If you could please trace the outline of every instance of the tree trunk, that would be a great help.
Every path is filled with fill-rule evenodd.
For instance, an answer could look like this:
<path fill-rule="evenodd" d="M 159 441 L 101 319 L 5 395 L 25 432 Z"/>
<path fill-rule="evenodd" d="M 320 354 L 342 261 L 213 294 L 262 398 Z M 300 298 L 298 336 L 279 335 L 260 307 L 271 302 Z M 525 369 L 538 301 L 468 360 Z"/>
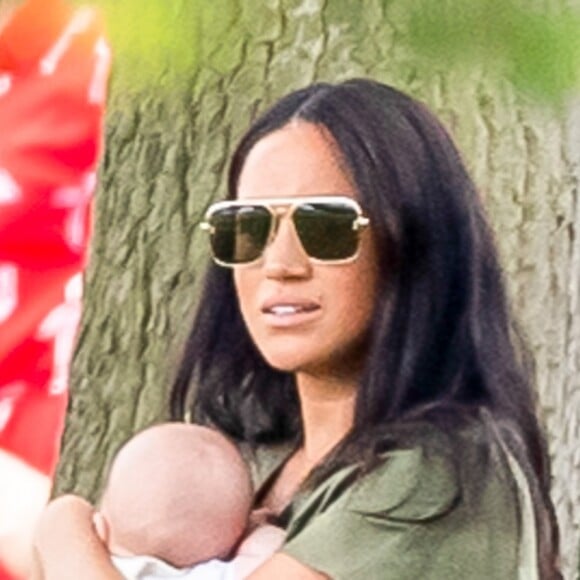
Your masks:
<path fill-rule="evenodd" d="M 580 529 L 580 231 L 578 188 L 580 177 L 580 107 L 557 114 L 534 105 L 480 67 L 449 69 L 443 64 L 430 66 L 429 74 L 407 48 L 405 22 L 392 16 L 389 2 L 366 0 L 357 3 L 319 0 L 269 0 L 259 3 L 222 0 L 214 14 L 223 14 L 226 22 L 199 17 L 198 66 L 168 86 L 160 71 L 157 81 L 130 91 L 120 54 L 111 94 L 91 261 L 86 281 L 84 317 L 73 367 L 72 398 L 56 491 L 74 491 L 95 500 L 111 455 L 132 432 L 167 416 L 167 396 L 194 305 L 207 254 L 207 243 L 198 226 L 206 205 L 225 192 L 225 171 L 231 148 L 256 112 L 288 91 L 320 79 L 333 81 L 367 75 L 394 85 L 425 101 L 449 125 L 485 198 L 495 226 L 514 305 L 536 357 L 538 393 L 550 440 L 554 477 L 553 496 L 560 521 L 565 570 L 573 571 Z"/>

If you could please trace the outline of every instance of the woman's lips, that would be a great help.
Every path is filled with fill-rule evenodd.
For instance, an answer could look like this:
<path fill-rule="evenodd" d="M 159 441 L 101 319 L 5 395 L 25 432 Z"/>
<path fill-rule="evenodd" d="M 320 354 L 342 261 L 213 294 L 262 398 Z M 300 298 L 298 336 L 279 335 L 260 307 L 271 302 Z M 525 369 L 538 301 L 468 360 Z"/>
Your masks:
<path fill-rule="evenodd" d="M 267 324 L 271 326 L 285 328 L 307 323 L 318 317 L 321 311 L 320 305 L 316 302 L 307 300 L 279 299 L 266 301 L 261 308 L 261 312 L 265 317 Z"/>

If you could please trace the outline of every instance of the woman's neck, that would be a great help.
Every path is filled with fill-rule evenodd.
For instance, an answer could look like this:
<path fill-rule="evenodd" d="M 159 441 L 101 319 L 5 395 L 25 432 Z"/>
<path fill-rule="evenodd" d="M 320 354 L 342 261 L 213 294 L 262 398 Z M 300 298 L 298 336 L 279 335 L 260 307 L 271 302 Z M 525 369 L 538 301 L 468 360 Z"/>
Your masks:
<path fill-rule="evenodd" d="M 357 380 L 353 378 L 340 378 L 299 373 L 296 378 L 302 416 L 304 440 L 302 451 L 305 462 L 315 465 L 338 443 L 343 439 L 350 430 L 353 424 L 357 387 Z"/>

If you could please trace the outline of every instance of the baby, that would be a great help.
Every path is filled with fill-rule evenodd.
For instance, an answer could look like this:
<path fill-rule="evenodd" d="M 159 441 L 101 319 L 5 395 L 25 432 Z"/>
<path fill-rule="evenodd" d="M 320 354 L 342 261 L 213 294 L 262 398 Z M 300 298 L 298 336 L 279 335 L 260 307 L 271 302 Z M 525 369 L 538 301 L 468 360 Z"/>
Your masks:
<path fill-rule="evenodd" d="M 246 577 L 281 545 L 284 534 L 281 529 L 270 526 L 259 527 L 239 545 L 240 540 L 247 531 L 252 502 L 252 486 L 247 466 L 235 446 L 222 435 L 210 428 L 180 423 L 167 423 L 149 428 L 139 433 L 123 446 L 113 462 L 99 508 L 95 515 L 95 528 L 112 555 L 113 563 L 126 578 L 135 579 L 177 577 L 184 579 L 237 579 Z M 233 560 L 225 561 L 232 556 L 237 547 L 237 554 Z"/>

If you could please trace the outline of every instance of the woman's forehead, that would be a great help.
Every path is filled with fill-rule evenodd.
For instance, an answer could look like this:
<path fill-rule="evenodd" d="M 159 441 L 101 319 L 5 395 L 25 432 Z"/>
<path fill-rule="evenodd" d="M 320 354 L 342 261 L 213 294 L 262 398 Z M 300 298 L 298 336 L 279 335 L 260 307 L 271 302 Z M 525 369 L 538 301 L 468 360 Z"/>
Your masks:
<path fill-rule="evenodd" d="M 237 197 L 243 199 L 247 198 L 298 197 L 316 195 L 333 195 L 340 194 L 356 198 L 356 189 L 349 176 L 345 171 L 341 162 L 338 148 L 328 130 L 321 126 L 301 121 L 296 121 L 263 137 L 249 152 L 241 171 L 238 183 Z"/>

